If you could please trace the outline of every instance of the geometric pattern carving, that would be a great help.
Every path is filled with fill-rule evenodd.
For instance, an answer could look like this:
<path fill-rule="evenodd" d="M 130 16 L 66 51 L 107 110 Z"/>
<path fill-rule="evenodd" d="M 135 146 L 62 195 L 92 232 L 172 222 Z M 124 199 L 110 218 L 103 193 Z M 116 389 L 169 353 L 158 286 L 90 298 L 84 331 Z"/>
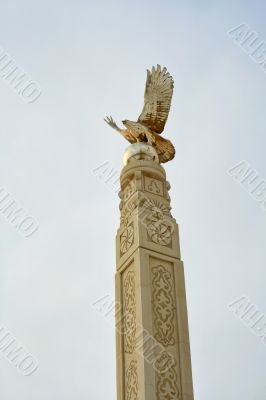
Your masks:
<path fill-rule="evenodd" d="M 137 361 L 133 360 L 130 364 L 126 373 L 126 400 L 138 400 L 138 384 L 137 365 Z"/>
<path fill-rule="evenodd" d="M 166 352 L 162 353 L 163 365 L 168 362 L 166 362 L 169 357 L 169 363 L 173 364 L 169 367 L 171 368 L 164 369 L 160 372 L 160 361 L 159 359 L 156 368 L 158 372 L 156 375 L 156 400 L 177 400 L 181 399 L 181 393 L 178 387 L 178 380 L 176 370 L 176 361 L 172 362 L 173 358 Z"/>
<path fill-rule="evenodd" d="M 136 338 L 136 309 L 135 286 L 135 271 L 128 271 L 124 283 L 124 313 L 123 317 L 124 321 L 124 334 L 125 352 L 132 354 L 135 348 Z"/>
<path fill-rule="evenodd" d="M 120 241 L 120 247 L 121 255 L 125 254 L 129 249 L 132 245 L 134 241 L 134 230 L 133 223 L 129 224 L 131 225 L 126 226 L 126 227 L 121 236 Z"/>
<path fill-rule="evenodd" d="M 175 311 L 173 289 L 172 282 L 173 284 L 173 278 L 171 272 L 161 265 L 159 265 L 152 268 L 152 294 L 153 316 L 155 331 L 154 335 L 156 340 L 160 343 L 166 347 L 175 344 Z"/>

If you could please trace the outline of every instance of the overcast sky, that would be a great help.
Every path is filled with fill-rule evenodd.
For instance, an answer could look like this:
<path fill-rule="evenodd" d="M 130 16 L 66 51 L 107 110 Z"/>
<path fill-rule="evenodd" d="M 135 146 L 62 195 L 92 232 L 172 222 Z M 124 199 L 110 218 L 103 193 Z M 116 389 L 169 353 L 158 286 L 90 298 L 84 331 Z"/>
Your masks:
<path fill-rule="evenodd" d="M 266 41 L 265 13 L 266 5 L 263 1 L 217 1 L 193 0 L 184 2 L 169 0 L 101 1 L 79 0 L 36 1 L 2 0 L 0 7 L 0 47 L 40 86 L 42 93 L 35 102 L 29 103 L 5 80 L 0 78 L 1 119 L 0 126 L 0 188 L 4 187 L 23 208 L 39 222 L 39 228 L 31 237 L 25 237 L 0 213 L 0 327 L 5 327 L 39 361 L 39 367 L 31 376 L 25 376 L 0 353 L 0 400 L 115 400 L 115 340 L 113 319 L 106 320 L 91 304 L 104 295 L 114 298 L 115 236 L 119 221 L 119 200 L 115 188 L 100 179 L 91 171 L 107 161 L 110 167 L 120 171 L 127 142 L 103 122 L 104 115 L 112 115 L 119 125 L 123 119 L 136 119 L 142 109 L 146 69 L 158 63 L 167 67 L 175 81 L 174 97 L 165 135 L 175 143 L 176 158 L 165 166 L 171 189 L 173 213 L 179 224 L 182 256 L 185 266 L 195 400 L 261 400 L 266 398 L 266 347 L 258 336 L 228 308 L 228 304 L 244 296 L 266 316 L 265 275 L 266 264 L 265 241 L 266 211 L 253 195 L 226 171 L 243 160 L 256 171 L 259 179 L 266 179 L 265 145 L 266 121 L 265 105 L 266 73 L 227 32 L 245 22 L 261 41 Z"/>

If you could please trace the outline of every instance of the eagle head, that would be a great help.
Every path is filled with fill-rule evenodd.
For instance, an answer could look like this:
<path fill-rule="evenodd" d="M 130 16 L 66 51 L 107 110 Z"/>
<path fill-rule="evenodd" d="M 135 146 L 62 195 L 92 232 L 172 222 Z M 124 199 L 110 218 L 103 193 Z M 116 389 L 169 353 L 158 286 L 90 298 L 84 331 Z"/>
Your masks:
<path fill-rule="evenodd" d="M 133 121 L 125 120 L 122 121 L 122 122 L 124 126 L 128 129 L 133 128 L 135 124 Z"/>

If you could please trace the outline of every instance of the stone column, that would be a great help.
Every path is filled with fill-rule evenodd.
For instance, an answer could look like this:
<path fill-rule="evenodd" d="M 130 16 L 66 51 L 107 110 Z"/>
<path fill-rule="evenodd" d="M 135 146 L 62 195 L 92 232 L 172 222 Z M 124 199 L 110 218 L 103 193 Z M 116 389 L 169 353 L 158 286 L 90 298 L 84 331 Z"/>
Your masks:
<path fill-rule="evenodd" d="M 117 367 L 117 382 L 118 400 L 193 400 L 193 393 L 187 311 L 183 264 L 180 257 L 178 226 L 171 214 L 170 198 L 168 192 L 171 186 L 166 180 L 165 170 L 158 163 L 157 155 L 152 147 L 139 143 L 129 147 L 124 158 L 124 167 L 121 173 L 121 186 L 120 199 L 121 221 L 117 236 L 116 309 Z"/>

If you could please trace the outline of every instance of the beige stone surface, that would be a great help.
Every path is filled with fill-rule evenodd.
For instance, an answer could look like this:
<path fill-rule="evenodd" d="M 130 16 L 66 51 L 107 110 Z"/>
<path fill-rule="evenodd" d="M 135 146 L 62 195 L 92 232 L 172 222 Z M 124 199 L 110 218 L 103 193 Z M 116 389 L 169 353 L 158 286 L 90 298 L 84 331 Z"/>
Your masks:
<path fill-rule="evenodd" d="M 165 171 L 156 161 L 132 158 L 128 160 L 121 173 L 121 185 L 120 200 L 121 220 L 116 239 L 117 259 L 116 286 L 116 326 L 117 364 L 117 384 L 118 400 L 193 400 L 193 393 L 189 339 L 183 263 L 180 258 L 178 226 L 171 214 L 170 198 L 168 193 L 170 186 L 166 180 Z"/>

